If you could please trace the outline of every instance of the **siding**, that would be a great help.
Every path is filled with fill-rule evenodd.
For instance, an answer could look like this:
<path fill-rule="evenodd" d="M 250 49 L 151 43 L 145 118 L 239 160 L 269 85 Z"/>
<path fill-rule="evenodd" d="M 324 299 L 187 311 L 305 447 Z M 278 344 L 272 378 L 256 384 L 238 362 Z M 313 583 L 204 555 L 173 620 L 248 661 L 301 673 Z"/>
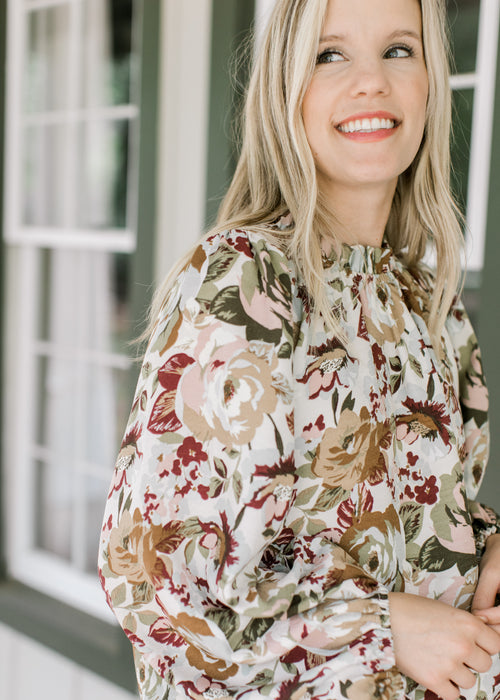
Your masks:
<path fill-rule="evenodd" d="M 41 645 L 3 625 L 0 625 L 0 699 L 5 700 L 27 700 L 33 698 L 40 700 L 136 700 L 138 696 L 129 693 L 119 688 Z"/>

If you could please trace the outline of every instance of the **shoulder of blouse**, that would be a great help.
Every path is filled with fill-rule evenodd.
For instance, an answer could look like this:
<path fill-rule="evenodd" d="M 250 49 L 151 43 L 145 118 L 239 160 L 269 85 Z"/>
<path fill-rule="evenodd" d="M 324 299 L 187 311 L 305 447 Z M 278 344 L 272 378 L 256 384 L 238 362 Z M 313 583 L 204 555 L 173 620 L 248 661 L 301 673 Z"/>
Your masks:
<path fill-rule="evenodd" d="M 264 339 L 268 336 L 275 342 L 278 330 L 291 332 L 291 327 L 301 323 L 304 312 L 302 297 L 302 285 L 293 261 L 287 254 L 284 236 L 280 237 L 280 232 L 245 229 L 230 229 L 208 235 L 198 243 L 173 281 L 162 306 L 151 339 L 150 350 L 159 335 L 164 336 L 167 330 L 175 339 L 175 324 L 179 322 L 178 316 L 210 315 L 230 325 L 259 325 Z"/>

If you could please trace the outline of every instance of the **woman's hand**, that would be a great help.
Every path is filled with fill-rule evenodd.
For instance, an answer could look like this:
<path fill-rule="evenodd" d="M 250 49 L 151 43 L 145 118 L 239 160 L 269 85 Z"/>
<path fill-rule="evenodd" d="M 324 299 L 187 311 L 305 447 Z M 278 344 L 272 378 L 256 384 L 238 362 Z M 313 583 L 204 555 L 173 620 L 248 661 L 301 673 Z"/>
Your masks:
<path fill-rule="evenodd" d="M 496 599 L 500 592 L 500 534 L 494 534 L 489 537 L 486 543 L 486 548 L 480 563 L 480 574 L 478 583 L 472 605 L 472 612 L 490 625 L 494 630 L 500 634 L 500 607 L 495 605 Z"/>
<path fill-rule="evenodd" d="M 457 700 L 460 696 L 460 688 L 468 689 L 474 686 L 477 680 L 474 672 L 486 672 L 491 667 L 493 655 L 500 652 L 500 635 L 479 618 L 463 610 L 457 609 L 438 601 L 414 595 L 402 593 L 390 593 L 389 598 L 396 664 L 399 670 L 428 689 L 433 691 L 444 700 Z"/>

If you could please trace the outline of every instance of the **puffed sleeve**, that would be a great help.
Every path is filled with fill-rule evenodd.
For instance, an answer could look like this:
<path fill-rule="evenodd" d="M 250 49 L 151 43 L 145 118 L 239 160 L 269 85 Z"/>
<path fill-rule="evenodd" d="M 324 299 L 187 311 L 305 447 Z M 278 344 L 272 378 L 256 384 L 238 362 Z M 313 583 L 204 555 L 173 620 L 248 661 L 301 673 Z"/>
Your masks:
<path fill-rule="evenodd" d="M 101 580 L 110 605 L 134 646 L 145 689 L 147 668 L 154 669 L 155 677 L 176 686 L 176 698 L 235 697 L 256 700 L 264 688 L 276 698 L 330 697 L 395 700 L 403 697 L 401 675 L 395 670 L 386 593 L 337 546 L 317 532 L 295 548 L 293 528 L 287 526 L 287 516 L 299 490 L 295 460 L 293 352 L 299 336 L 301 305 L 291 264 L 281 252 L 256 234 L 233 231 L 203 241 L 171 290 L 145 356 L 127 430 L 116 465 L 104 519 L 100 551 Z M 164 698 L 151 684 L 142 697 Z"/>
<path fill-rule="evenodd" d="M 488 416 L 489 400 L 478 342 L 463 304 L 458 300 L 453 307 L 447 325 L 454 343 L 459 370 L 459 394 L 464 426 L 465 439 L 463 456 L 465 485 L 476 538 L 477 552 L 479 556 L 483 553 L 486 540 L 489 535 L 500 532 L 500 517 L 491 507 L 481 504 L 476 500 L 488 461 L 490 440 Z"/>

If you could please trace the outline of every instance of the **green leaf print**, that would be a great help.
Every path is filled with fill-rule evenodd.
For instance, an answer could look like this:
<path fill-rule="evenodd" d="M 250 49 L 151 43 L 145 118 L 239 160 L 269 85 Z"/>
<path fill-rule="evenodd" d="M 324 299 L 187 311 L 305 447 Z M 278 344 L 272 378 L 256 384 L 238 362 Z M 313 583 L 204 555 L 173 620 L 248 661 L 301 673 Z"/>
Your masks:
<path fill-rule="evenodd" d="M 343 402 L 341 412 L 348 411 L 353 411 L 354 409 L 355 404 L 355 400 L 352 395 L 352 392 L 350 392 Z"/>
<path fill-rule="evenodd" d="M 416 503 L 409 502 L 402 504 L 400 511 L 400 516 L 404 526 L 405 538 L 407 543 L 414 541 L 417 537 L 421 530 L 423 522 L 423 517 L 424 507 Z"/>
<path fill-rule="evenodd" d="M 409 361 L 411 369 L 413 370 L 415 374 L 421 378 L 423 378 L 423 373 L 421 364 L 414 356 L 410 355 L 409 357 Z"/>
<path fill-rule="evenodd" d="M 224 608 L 214 608 L 206 611 L 205 615 L 206 619 L 213 621 L 221 630 L 228 639 L 234 634 L 238 626 L 238 615 L 231 610 Z"/>
<path fill-rule="evenodd" d="M 420 567 L 425 570 L 437 572 L 449 569 L 456 565 L 458 569 L 463 576 L 474 569 L 477 564 L 477 559 L 475 554 L 460 553 L 449 550 L 444 547 L 435 536 L 425 542 L 420 553 L 419 562 Z"/>
<path fill-rule="evenodd" d="M 217 473 L 220 477 L 224 479 L 227 478 L 227 468 L 223 460 L 218 457 L 214 457 L 214 466 Z"/>
<path fill-rule="evenodd" d="M 241 496 L 242 490 L 242 478 L 240 472 L 236 471 L 234 474 L 232 481 L 233 489 L 237 502 L 239 502 Z"/>
<path fill-rule="evenodd" d="M 402 366 L 401 361 L 399 357 L 393 357 L 389 359 L 389 363 L 392 370 L 397 373 L 401 372 L 402 368 Z"/>
<path fill-rule="evenodd" d="M 134 585 L 132 591 L 134 604 L 139 605 L 149 603 L 154 599 L 155 591 L 154 587 L 148 582 L 144 582 L 140 584 Z"/>
<path fill-rule="evenodd" d="M 246 337 L 248 341 L 257 340 L 267 342 L 276 345 L 280 343 L 282 335 L 282 328 L 272 329 L 266 328 L 246 314 L 241 302 L 239 286 L 232 286 L 224 289 L 219 292 L 211 302 L 209 312 L 221 321 L 238 326 L 245 326 L 246 332 Z"/>
<path fill-rule="evenodd" d="M 200 535 L 204 532 L 202 527 L 200 526 L 200 522 L 198 517 L 194 516 L 185 520 L 182 527 L 182 532 L 184 536 L 189 537 L 195 537 Z"/>
<path fill-rule="evenodd" d="M 336 387 L 332 395 L 332 404 L 333 414 L 335 418 L 336 420 L 337 418 L 337 411 L 339 399 L 339 395 L 338 388 Z"/>
<path fill-rule="evenodd" d="M 231 269 L 235 261 L 240 257 L 238 251 L 225 247 L 224 248 L 221 254 L 215 255 L 210 258 L 210 263 L 205 277 L 204 282 L 208 282 L 217 281 L 223 278 L 226 273 Z"/>
<path fill-rule="evenodd" d="M 255 676 L 253 680 L 249 685 L 252 687 L 254 686 L 259 688 L 260 690 L 263 689 L 272 683 L 274 678 L 274 673 L 273 669 L 266 669 Z"/>
<path fill-rule="evenodd" d="M 218 497 L 225 489 L 224 486 L 224 481 L 217 477 L 212 477 L 210 481 L 209 494 L 210 498 Z"/>
<path fill-rule="evenodd" d="M 125 601 L 126 597 L 126 584 L 122 582 L 117 588 L 112 591 L 111 596 L 112 601 L 114 606 L 118 607 L 122 605 Z"/>
<path fill-rule="evenodd" d="M 278 358 L 283 359 L 288 359 L 291 357 L 292 351 L 292 347 L 290 343 L 286 341 L 280 348 L 278 352 Z"/>
<path fill-rule="evenodd" d="M 424 570 L 436 572 L 443 571 L 453 566 L 455 562 L 455 558 L 451 556 L 451 552 L 443 547 L 437 538 L 433 536 L 425 542 L 420 552 L 419 563 L 420 567 Z"/>
<path fill-rule="evenodd" d="M 257 618 L 252 620 L 243 631 L 243 639 L 244 643 L 251 645 L 265 633 L 274 623 L 274 618 Z"/>
<path fill-rule="evenodd" d="M 294 504 L 295 507 L 299 507 L 304 506 L 309 503 L 315 493 L 318 489 L 317 485 L 307 488 L 300 492 L 295 501 Z"/>
<path fill-rule="evenodd" d="M 149 627 L 155 623 L 158 620 L 159 616 L 156 612 L 150 611 L 143 611 L 138 613 L 138 618 L 141 623 Z"/>
<path fill-rule="evenodd" d="M 435 392 L 435 384 L 434 379 L 432 373 L 429 377 L 427 388 L 427 397 L 429 401 L 430 401 L 434 400 Z"/>
<path fill-rule="evenodd" d="M 330 510 L 349 497 L 350 493 L 339 486 L 333 489 L 324 489 L 318 500 L 314 505 L 314 510 L 325 512 Z"/>
<path fill-rule="evenodd" d="M 236 325 L 245 325 L 247 318 L 241 303 L 239 289 L 236 285 L 221 290 L 212 301 L 210 307 L 210 313 L 220 320 Z"/>
<path fill-rule="evenodd" d="M 188 544 L 185 549 L 185 553 L 184 553 L 186 564 L 190 564 L 195 553 L 196 549 L 196 542 L 193 538 Z"/>

